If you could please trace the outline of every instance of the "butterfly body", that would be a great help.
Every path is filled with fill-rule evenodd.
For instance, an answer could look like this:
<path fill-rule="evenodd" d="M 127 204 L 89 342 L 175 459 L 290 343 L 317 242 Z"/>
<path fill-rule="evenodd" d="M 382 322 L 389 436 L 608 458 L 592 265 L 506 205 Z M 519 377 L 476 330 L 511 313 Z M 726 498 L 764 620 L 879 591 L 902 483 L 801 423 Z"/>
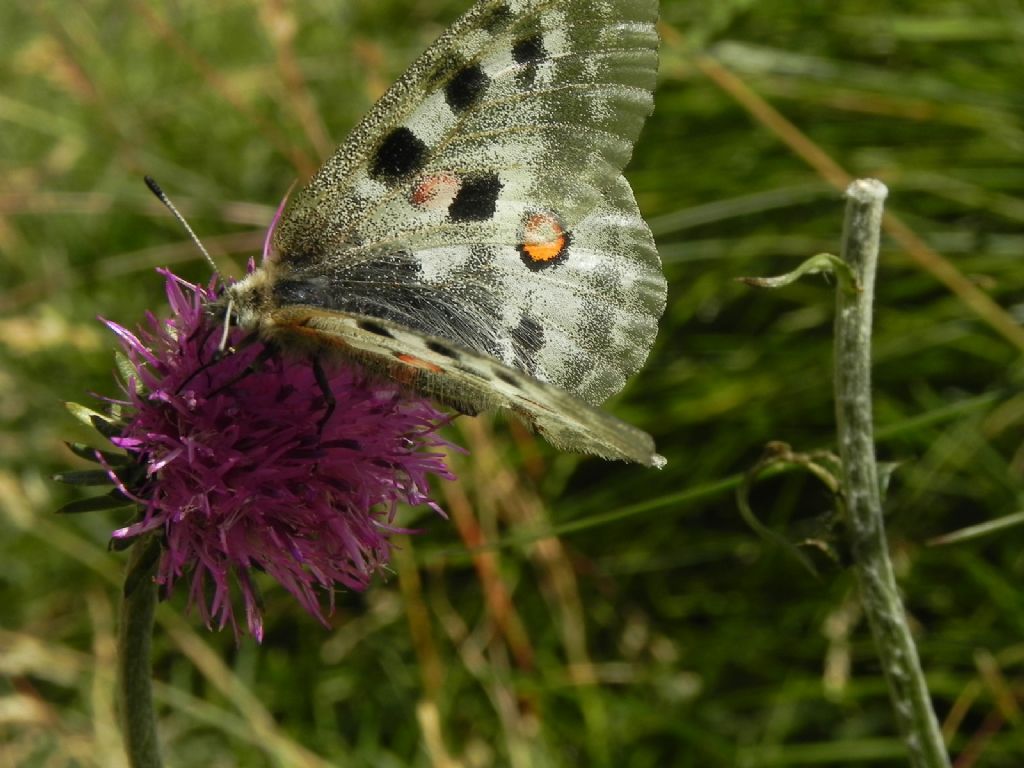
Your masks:
<path fill-rule="evenodd" d="M 263 266 L 229 289 L 238 322 L 288 346 L 328 347 L 470 414 L 496 407 L 512 410 L 558 447 L 661 466 L 650 437 L 596 408 L 645 362 L 665 301 L 665 284 L 652 238 L 621 172 L 652 103 L 656 66 L 656 0 L 481 0 L 450 28 L 377 103 L 331 159 L 292 200 L 273 236 L 273 250 Z"/>

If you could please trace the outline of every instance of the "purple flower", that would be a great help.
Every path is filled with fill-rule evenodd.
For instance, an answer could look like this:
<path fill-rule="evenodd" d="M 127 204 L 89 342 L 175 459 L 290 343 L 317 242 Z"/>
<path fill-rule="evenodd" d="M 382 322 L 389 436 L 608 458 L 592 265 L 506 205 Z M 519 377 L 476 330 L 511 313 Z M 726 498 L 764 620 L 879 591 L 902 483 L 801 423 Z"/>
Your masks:
<path fill-rule="evenodd" d="M 327 421 L 328 404 L 309 359 L 278 353 L 234 328 L 227 338 L 235 353 L 218 354 L 224 322 L 208 313 L 207 305 L 215 296 L 215 282 L 204 289 L 163 271 L 172 315 L 164 321 L 149 313 L 139 336 L 114 322 L 104 321 L 118 335 L 127 363 L 121 365 L 126 399 L 109 403 L 122 413 L 110 440 L 130 456 L 132 472 L 103 462 L 120 493 L 141 505 L 138 521 L 114 532 L 114 542 L 156 533 L 163 545 L 156 579 L 168 592 L 178 580 L 190 577 L 189 598 L 207 624 L 229 625 L 240 634 L 230 587 L 237 584 L 250 634 L 261 641 L 263 626 L 253 572 L 265 571 L 298 599 L 304 608 L 323 623 L 333 609 L 335 585 L 357 590 L 366 589 L 375 571 L 387 564 L 398 503 L 424 504 L 441 513 L 429 496 L 428 475 L 454 479 L 444 462 L 447 443 L 436 431 L 451 419 L 425 400 L 404 394 L 397 385 L 369 378 L 357 367 L 339 364 L 326 370 L 326 379 L 337 406 Z"/>

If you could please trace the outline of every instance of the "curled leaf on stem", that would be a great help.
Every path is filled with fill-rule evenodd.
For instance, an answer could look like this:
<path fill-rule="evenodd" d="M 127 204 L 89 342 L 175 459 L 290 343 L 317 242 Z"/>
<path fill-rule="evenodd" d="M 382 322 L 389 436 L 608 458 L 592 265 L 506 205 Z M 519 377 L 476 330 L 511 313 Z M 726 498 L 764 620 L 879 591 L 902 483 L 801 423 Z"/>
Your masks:
<path fill-rule="evenodd" d="M 772 441 L 766 445 L 761 457 L 746 473 L 736 492 L 739 511 L 745 522 L 765 541 L 784 550 L 798 562 L 808 573 L 815 577 L 820 575 L 812 559 L 802 549 L 811 548 L 821 552 L 832 561 L 839 561 L 831 542 L 833 536 L 829 533 L 835 514 L 828 515 L 829 521 L 816 527 L 821 528 L 817 533 L 792 540 L 763 523 L 754 512 L 750 497 L 753 487 L 760 480 L 795 470 L 805 471 L 820 480 L 834 496 L 840 491 L 837 473 L 838 457 L 827 451 L 808 453 L 794 452 L 788 444 L 780 441 Z"/>
<path fill-rule="evenodd" d="M 847 264 L 841 258 L 829 253 L 821 253 L 808 258 L 795 269 L 783 275 L 771 277 L 736 277 L 737 281 L 752 287 L 775 289 L 787 286 L 807 275 L 822 274 L 828 276 L 835 276 L 843 290 L 854 293 L 858 292 L 861 288 L 855 275 Z"/>

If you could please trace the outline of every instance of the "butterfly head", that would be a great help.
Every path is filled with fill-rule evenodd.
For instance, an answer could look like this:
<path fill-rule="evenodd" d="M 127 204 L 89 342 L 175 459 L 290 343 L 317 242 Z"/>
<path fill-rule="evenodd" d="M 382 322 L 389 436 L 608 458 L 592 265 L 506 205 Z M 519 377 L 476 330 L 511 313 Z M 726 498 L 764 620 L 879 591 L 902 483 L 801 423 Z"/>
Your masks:
<path fill-rule="evenodd" d="M 225 324 L 252 331 L 259 330 L 270 309 L 270 282 L 264 269 L 256 269 L 237 282 L 229 284 L 209 307 L 210 314 L 222 319 Z"/>
<path fill-rule="evenodd" d="M 267 275 L 262 269 L 256 269 L 237 282 L 218 285 L 215 297 L 206 303 L 205 311 L 210 323 L 222 326 L 220 348 L 221 354 L 227 350 L 231 328 L 239 328 L 245 331 L 259 331 L 263 323 L 262 319 L 267 316 Z"/>
<path fill-rule="evenodd" d="M 247 275 L 239 281 L 229 284 L 211 307 L 211 311 L 217 316 L 222 318 L 226 327 L 233 324 L 245 330 L 259 330 L 271 308 L 271 295 L 273 282 L 267 271 L 273 263 L 272 255 L 274 234 L 283 216 L 289 196 L 294 186 L 294 182 L 281 201 L 265 236 L 263 250 L 263 267 L 255 268 L 254 261 L 250 260 Z"/>

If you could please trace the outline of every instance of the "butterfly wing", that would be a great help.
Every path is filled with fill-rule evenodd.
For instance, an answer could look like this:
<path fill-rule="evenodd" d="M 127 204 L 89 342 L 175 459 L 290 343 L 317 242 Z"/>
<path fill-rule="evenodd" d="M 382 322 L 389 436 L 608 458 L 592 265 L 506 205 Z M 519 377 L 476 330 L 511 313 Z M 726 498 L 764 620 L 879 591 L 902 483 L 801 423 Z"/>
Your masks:
<path fill-rule="evenodd" d="M 297 310 L 334 315 L 345 328 L 344 316 L 369 317 L 447 343 L 480 361 L 492 359 L 540 384 L 528 396 L 507 392 L 497 399 L 458 372 L 450 361 L 440 360 L 448 376 L 419 376 L 417 387 L 470 411 L 501 404 L 521 413 L 558 444 L 554 413 L 584 421 L 596 418 L 584 403 L 597 404 L 621 388 L 647 357 L 665 301 L 665 285 L 653 240 L 621 171 L 650 109 L 656 73 L 656 0 L 481 0 L 436 41 L 370 111 L 343 144 L 291 203 L 275 234 L 273 258 L 266 264 L 271 308 L 294 320 Z M 585 441 L 579 429 L 561 445 L 608 455 Z M 395 353 L 370 335 L 361 341 L 377 343 L 379 356 L 390 365 Z"/>

